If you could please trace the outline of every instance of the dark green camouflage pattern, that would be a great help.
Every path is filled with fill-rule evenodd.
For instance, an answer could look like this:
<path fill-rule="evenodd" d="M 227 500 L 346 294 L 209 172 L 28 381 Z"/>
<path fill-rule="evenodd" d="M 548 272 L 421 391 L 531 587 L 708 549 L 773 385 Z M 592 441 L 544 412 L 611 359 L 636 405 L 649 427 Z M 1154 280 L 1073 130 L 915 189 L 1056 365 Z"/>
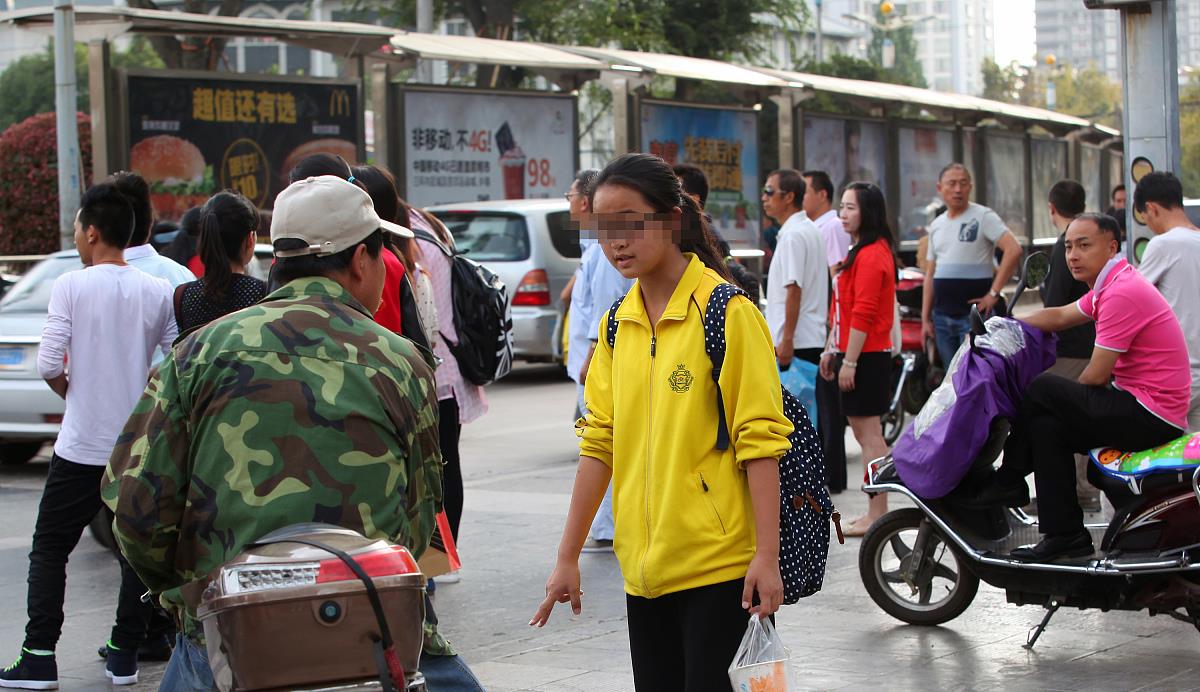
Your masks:
<path fill-rule="evenodd" d="M 182 616 L 188 633 L 197 635 L 194 617 L 200 589 L 216 569 L 243 550 L 245 545 L 275 529 L 302 522 L 326 522 L 406 545 L 418 558 L 428 545 L 442 497 L 435 385 L 431 368 L 411 342 L 376 324 L 362 305 L 334 280 L 306 277 L 283 286 L 259 304 L 222 318 L 182 339 L 151 380 L 118 441 L 106 472 L 102 497 L 115 514 L 114 530 L 122 551 L 148 588 Z M 435 633 L 431 654 L 446 645 Z"/>

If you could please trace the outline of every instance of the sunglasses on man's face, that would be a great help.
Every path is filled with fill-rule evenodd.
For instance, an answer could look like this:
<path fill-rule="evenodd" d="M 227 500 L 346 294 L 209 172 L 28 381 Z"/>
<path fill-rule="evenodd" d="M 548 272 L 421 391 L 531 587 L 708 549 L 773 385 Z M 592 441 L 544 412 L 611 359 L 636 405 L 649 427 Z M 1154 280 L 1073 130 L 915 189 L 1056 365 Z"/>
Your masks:
<path fill-rule="evenodd" d="M 769 186 L 762 187 L 762 194 L 767 197 L 771 197 L 775 194 L 775 190 Z"/>

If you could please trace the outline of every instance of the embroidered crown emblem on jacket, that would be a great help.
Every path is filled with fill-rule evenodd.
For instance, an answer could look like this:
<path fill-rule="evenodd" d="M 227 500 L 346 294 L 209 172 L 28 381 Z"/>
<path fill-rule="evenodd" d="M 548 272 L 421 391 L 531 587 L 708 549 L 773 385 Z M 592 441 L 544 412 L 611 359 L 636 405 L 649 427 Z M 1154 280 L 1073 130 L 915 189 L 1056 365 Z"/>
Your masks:
<path fill-rule="evenodd" d="M 684 393 L 689 391 L 694 379 L 692 373 L 686 368 L 685 364 L 679 364 L 675 370 L 669 375 L 669 383 L 672 390 L 677 393 Z"/>

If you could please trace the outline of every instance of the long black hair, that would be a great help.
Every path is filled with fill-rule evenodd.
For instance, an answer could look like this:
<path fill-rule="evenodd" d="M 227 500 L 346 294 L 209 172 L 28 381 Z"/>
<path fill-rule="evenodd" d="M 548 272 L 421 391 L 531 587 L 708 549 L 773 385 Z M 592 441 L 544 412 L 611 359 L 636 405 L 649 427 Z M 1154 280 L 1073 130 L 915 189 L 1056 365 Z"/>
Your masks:
<path fill-rule="evenodd" d="M 677 206 L 683 211 L 679 247 L 681 251 L 693 253 L 708 267 L 730 282 L 734 281 L 722 256 L 719 252 L 714 234 L 697 202 L 691 197 L 683 193 L 681 182 L 670 165 L 660 157 L 643 153 L 629 153 L 616 158 L 603 169 L 597 177 L 589 192 L 589 201 L 594 201 L 595 191 L 606 185 L 622 186 L 637 191 L 657 213 L 668 213 Z"/>
<path fill-rule="evenodd" d="M 896 267 L 895 252 L 895 240 L 887 218 L 886 202 L 883 193 L 876 185 L 866 182 L 852 182 L 844 188 L 848 191 L 854 191 L 860 214 L 860 223 L 858 231 L 858 240 L 850 251 L 842 266 L 843 270 L 848 269 L 853 263 L 861 249 L 870 245 L 881 239 L 885 240 L 893 259 L 893 267 Z"/>
<path fill-rule="evenodd" d="M 260 218 L 257 208 L 243 195 L 230 191 L 223 191 L 212 196 L 201 210 L 198 248 L 200 257 L 205 266 L 204 291 L 208 296 L 225 297 L 232 285 L 234 273 L 229 266 L 232 261 L 242 261 L 241 254 L 248 235 L 258 230 Z"/>
<path fill-rule="evenodd" d="M 201 213 L 201 207 L 192 207 L 185 212 L 178 223 L 179 232 L 171 242 L 160 254 L 169 258 L 186 267 L 192 258 L 198 254 L 197 245 Z"/>

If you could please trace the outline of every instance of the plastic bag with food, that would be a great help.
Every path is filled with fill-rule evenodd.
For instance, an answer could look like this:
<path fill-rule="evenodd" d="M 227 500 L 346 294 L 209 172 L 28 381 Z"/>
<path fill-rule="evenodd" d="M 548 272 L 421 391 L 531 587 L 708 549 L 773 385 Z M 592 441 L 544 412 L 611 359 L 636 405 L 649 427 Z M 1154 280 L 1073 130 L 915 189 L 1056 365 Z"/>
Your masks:
<path fill-rule="evenodd" d="M 786 648 L 769 618 L 761 618 L 752 614 L 745 634 L 728 671 L 734 692 L 788 692 L 787 665 L 791 652 Z"/>

